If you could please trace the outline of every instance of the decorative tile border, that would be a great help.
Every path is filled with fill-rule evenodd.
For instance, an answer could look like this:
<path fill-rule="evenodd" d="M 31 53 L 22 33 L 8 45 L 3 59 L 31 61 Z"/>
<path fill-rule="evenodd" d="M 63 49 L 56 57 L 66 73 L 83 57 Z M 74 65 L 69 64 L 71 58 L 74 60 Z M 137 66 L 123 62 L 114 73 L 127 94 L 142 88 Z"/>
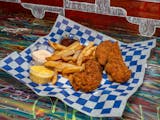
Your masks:
<path fill-rule="evenodd" d="M 72 10 L 85 12 L 101 14 L 106 15 L 114 16 L 125 17 L 128 22 L 139 25 L 139 32 L 142 36 L 146 36 L 149 37 L 153 36 L 156 30 L 156 28 L 160 27 L 160 20 L 153 19 L 147 18 L 143 18 L 137 17 L 127 16 L 127 12 L 124 8 L 116 7 L 111 7 L 110 4 L 110 0 L 95 0 L 95 3 L 79 2 L 67 0 L 63 0 L 63 7 L 55 6 L 41 5 L 29 3 L 22 3 L 21 0 L 0 0 L 1 1 L 10 2 L 14 2 L 19 3 L 25 8 L 31 10 L 32 13 L 34 17 L 41 19 L 45 16 L 45 12 L 57 13 L 61 15 L 65 16 L 65 10 Z M 151 2 L 160 3 L 160 0 L 140 0 L 138 1 Z"/>

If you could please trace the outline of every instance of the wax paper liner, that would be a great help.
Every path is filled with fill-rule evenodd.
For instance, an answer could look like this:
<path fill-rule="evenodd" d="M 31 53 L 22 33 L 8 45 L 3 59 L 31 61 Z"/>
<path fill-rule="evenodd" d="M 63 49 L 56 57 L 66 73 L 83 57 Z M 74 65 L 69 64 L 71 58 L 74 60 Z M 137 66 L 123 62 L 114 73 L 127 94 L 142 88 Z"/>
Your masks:
<path fill-rule="evenodd" d="M 121 117 L 122 115 L 127 101 L 130 96 L 135 93 L 138 88 L 142 85 L 145 72 L 146 61 L 150 54 L 151 49 L 156 46 L 156 40 L 154 39 L 146 41 L 127 44 L 119 41 L 119 45 L 121 49 L 123 58 L 126 64 L 132 71 L 131 77 L 128 82 L 121 84 L 114 82 L 109 82 L 107 75 L 104 71 L 103 73 L 103 78 L 101 84 L 97 89 L 90 93 L 86 93 L 79 91 L 75 91 L 72 87 L 67 79 L 62 77 L 59 73 L 58 80 L 55 85 L 49 84 L 51 83 L 45 84 L 37 84 L 33 82 L 29 79 L 29 68 L 33 63 L 31 55 L 31 52 L 40 49 L 44 49 L 54 53 L 54 51 L 48 44 L 48 40 L 59 43 L 66 36 L 74 38 L 79 40 L 81 44 L 87 45 L 89 41 L 93 41 L 97 46 L 101 42 L 105 40 L 110 40 L 114 42 L 116 40 L 108 36 L 86 27 L 64 17 L 59 15 L 51 31 L 47 36 L 41 37 L 34 43 L 20 53 L 14 52 L 9 55 L 0 61 L 0 68 L 10 74 L 18 80 L 26 85 L 30 88 L 37 94 L 41 96 L 49 96 L 56 97 L 63 101 L 67 105 L 83 113 L 93 117 Z"/>

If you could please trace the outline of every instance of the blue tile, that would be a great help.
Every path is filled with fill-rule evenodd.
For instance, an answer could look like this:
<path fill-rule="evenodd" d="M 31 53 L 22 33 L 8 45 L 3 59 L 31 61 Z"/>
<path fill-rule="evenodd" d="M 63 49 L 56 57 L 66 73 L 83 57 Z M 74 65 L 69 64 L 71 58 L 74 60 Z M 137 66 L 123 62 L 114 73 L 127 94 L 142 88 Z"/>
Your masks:
<path fill-rule="evenodd" d="M 90 30 L 86 30 L 85 33 L 89 35 L 91 34 L 91 31 Z"/>
<path fill-rule="evenodd" d="M 81 105 L 84 105 L 87 101 L 87 100 L 80 98 L 75 102 Z"/>
<path fill-rule="evenodd" d="M 15 68 L 15 70 L 19 72 L 24 72 L 24 69 L 20 67 Z"/>
<path fill-rule="evenodd" d="M 18 77 L 20 80 L 26 77 L 22 76 L 24 75 L 18 74 L 14 76 Z"/>
<path fill-rule="evenodd" d="M 120 85 L 113 85 L 109 86 L 109 88 L 114 88 L 115 89 Z"/>
<path fill-rule="evenodd" d="M 141 54 L 141 50 L 137 50 L 139 51 L 134 51 L 134 55 L 140 55 Z"/>
<path fill-rule="evenodd" d="M 62 35 L 64 31 L 60 29 L 58 29 L 57 33 L 58 35 Z"/>
<path fill-rule="evenodd" d="M 31 58 L 33 57 L 29 56 L 24 57 L 28 60 L 26 61 L 29 62 L 33 59 Z"/>
<path fill-rule="evenodd" d="M 52 95 L 54 95 L 58 93 L 56 92 L 50 92 L 47 94 Z"/>
<path fill-rule="evenodd" d="M 90 41 L 94 41 L 96 39 L 94 37 L 90 36 L 89 36 L 88 40 Z"/>
<path fill-rule="evenodd" d="M 137 72 L 141 72 L 142 68 L 142 65 L 138 65 L 136 71 Z"/>
<path fill-rule="evenodd" d="M 111 108 L 105 108 L 107 109 L 103 109 L 101 113 L 102 114 L 109 114 L 111 112 Z"/>
<path fill-rule="evenodd" d="M 65 31 L 70 32 L 71 32 L 72 28 L 68 26 L 67 26 L 65 30 Z"/>
<path fill-rule="evenodd" d="M 8 64 L 13 61 L 13 59 L 9 57 L 9 58 L 4 61 L 7 65 Z"/>
<path fill-rule="evenodd" d="M 58 40 L 54 38 L 49 39 L 53 42 L 56 42 Z"/>
<path fill-rule="evenodd" d="M 131 61 L 130 63 L 130 67 L 131 66 L 137 65 L 137 61 Z"/>
<path fill-rule="evenodd" d="M 60 93 L 64 95 L 66 97 L 70 96 L 68 95 L 70 94 L 66 91 L 64 90 L 63 89 Z"/>
<path fill-rule="evenodd" d="M 89 114 L 92 110 L 92 109 L 87 107 L 83 107 L 82 110 L 88 112 Z"/>
<path fill-rule="evenodd" d="M 12 69 L 10 66 L 6 65 L 2 67 L 4 70 L 8 71 Z"/>
<path fill-rule="evenodd" d="M 98 39 L 102 40 L 103 38 L 104 37 L 98 34 L 96 37 Z"/>
<path fill-rule="evenodd" d="M 80 41 L 83 45 L 86 41 L 86 39 L 82 38 L 80 38 Z"/>
<path fill-rule="evenodd" d="M 60 82 L 56 82 L 55 85 L 59 87 L 63 86 L 64 84 Z"/>
<path fill-rule="evenodd" d="M 126 90 L 117 89 L 114 91 L 122 93 Z"/>
<path fill-rule="evenodd" d="M 25 53 L 30 54 L 31 52 L 31 50 L 29 49 L 25 51 Z"/>
<path fill-rule="evenodd" d="M 113 95 L 109 95 L 107 98 L 107 100 L 114 100 L 118 97 L 114 95 Z"/>
<path fill-rule="evenodd" d="M 127 93 L 124 93 L 120 94 L 120 96 L 127 96 L 129 94 Z"/>
<path fill-rule="evenodd" d="M 135 73 L 132 72 L 131 74 L 131 78 L 134 78 L 135 74 Z"/>
<path fill-rule="evenodd" d="M 123 101 L 119 100 L 117 102 L 116 100 L 113 106 L 113 108 L 119 108 L 122 102 Z"/>
<path fill-rule="evenodd" d="M 16 63 L 19 65 L 23 64 L 25 61 L 22 57 L 17 57 L 19 58 L 15 59 Z"/>
<path fill-rule="evenodd" d="M 76 35 L 81 36 L 83 35 L 83 32 L 79 31 L 76 33 Z"/>
<path fill-rule="evenodd" d="M 153 45 L 153 42 L 149 42 L 148 45 L 151 46 Z"/>
<path fill-rule="evenodd" d="M 73 102 L 67 98 L 66 98 L 63 100 L 70 104 L 73 104 Z"/>
<path fill-rule="evenodd" d="M 73 95 L 79 97 L 81 96 L 81 93 L 76 92 L 71 95 Z"/>
<path fill-rule="evenodd" d="M 132 83 L 138 83 L 139 81 L 139 79 L 133 79 Z"/>
<path fill-rule="evenodd" d="M 69 23 L 67 20 L 63 19 L 62 23 L 66 25 Z"/>
<path fill-rule="evenodd" d="M 122 50 L 122 56 L 125 56 L 127 52 L 123 52 Z"/>
<path fill-rule="evenodd" d="M 121 85 L 128 86 L 131 84 L 127 82 L 123 82 L 125 83 L 121 83 Z"/>
<path fill-rule="evenodd" d="M 92 95 L 89 100 L 90 101 L 97 102 L 99 100 L 99 96 L 96 96 Z"/>
<path fill-rule="evenodd" d="M 33 87 L 37 87 L 39 85 L 36 83 L 32 82 L 28 84 Z"/>
<path fill-rule="evenodd" d="M 125 61 L 128 62 L 126 61 L 131 61 L 133 57 L 131 56 L 126 56 Z"/>
<path fill-rule="evenodd" d="M 103 73 L 102 76 L 105 80 L 107 78 L 107 74 L 105 73 Z"/>
<path fill-rule="evenodd" d="M 102 109 L 104 107 L 104 103 L 106 102 L 99 102 L 101 103 L 97 103 L 94 109 Z"/>
<path fill-rule="evenodd" d="M 55 26 L 59 28 L 61 24 L 60 22 L 57 22 Z"/>
<path fill-rule="evenodd" d="M 102 95 L 105 94 L 110 94 L 112 92 L 108 90 L 104 90 L 102 93 Z"/>
<path fill-rule="evenodd" d="M 41 92 L 42 91 L 36 88 L 33 89 L 38 93 L 39 93 Z"/>
<path fill-rule="evenodd" d="M 142 45 L 138 43 L 133 46 L 140 46 Z"/>
<path fill-rule="evenodd" d="M 135 87 L 128 87 L 127 90 L 131 90 Z"/>
<path fill-rule="evenodd" d="M 49 87 L 47 87 L 43 90 L 46 91 L 50 91 L 54 89 L 50 87 Z"/>
<path fill-rule="evenodd" d="M 80 28 L 80 27 L 76 25 L 75 24 L 73 28 L 77 30 L 81 29 Z"/>
<path fill-rule="evenodd" d="M 141 55 L 140 59 L 145 59 L 146 57 L 146 55 Z"/>

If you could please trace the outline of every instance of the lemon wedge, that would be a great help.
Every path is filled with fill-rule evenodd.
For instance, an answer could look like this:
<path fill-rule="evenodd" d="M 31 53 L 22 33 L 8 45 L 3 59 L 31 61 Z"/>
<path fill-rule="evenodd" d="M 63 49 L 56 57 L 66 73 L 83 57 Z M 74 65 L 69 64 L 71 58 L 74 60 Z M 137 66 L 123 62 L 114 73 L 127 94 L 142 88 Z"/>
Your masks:
<path fill-rule="evenodd" d="M 39 84 L 43 84 L 51 82 L 51 80 L 54 74 L 54 71 L 51 70 L 43 66 L 31 66 L 30 69 L 30 79 L 34 82 Z"/>

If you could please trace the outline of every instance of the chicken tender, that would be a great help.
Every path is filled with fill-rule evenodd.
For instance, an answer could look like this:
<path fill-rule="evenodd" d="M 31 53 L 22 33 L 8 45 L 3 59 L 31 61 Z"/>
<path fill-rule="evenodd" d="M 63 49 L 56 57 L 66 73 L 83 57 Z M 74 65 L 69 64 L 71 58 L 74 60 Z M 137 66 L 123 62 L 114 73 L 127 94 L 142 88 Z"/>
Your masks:
<path fill-rule="evenodd" d="M 118 82 L 121 83 L 125 82 L 130 79 L 131 73 L 131 69 L 130 71 L 124 62 L 121 54 L 121 53 L 118 43 L 119 42 L 115 42 L 113 43 L 109 41 L 105 41 L 103 42 L 97 47 L 96 52 L 96 57 L 98 61 L 101 65 L 105 66 L 105 70 L 107 74 L 109 74 L 112 79 L 112 81 Z"/>
<path fill-rule="evenodd" d="M 113 59 L 108 60 L 110 61 L 105 65 L 105 71 L 111 76 L 112 80 L 116 82 L 121 83 L 128 81 L 131 75 L 131 70 L 128 69 L 128 68 L 123 61 L 119 58 L 115 59 L 117 58 Z"/>
<path fill-rule="evenodd" d="M 100 85 L 102 78 L 102 70 L 100 64 L 95 60 L 88 60 L 85 64 L 85 70 L 83 72 L 75 73 L 73 75 L 73 81 L 72 79 L 71 83 L 73 87 L 76 91 L 79 90 L 81 90 L 85 92 L 90 92 L 94 90 Z"/>
<path fill-rule="evenodd" d="M 95 55 L 98 61 L 101 65 L 105 65 L 107 62 L 109 57 L 109 53 L 110 53 L 112 47 L 112 43 L 109 41 L 103 41 L 105 42 L 101 42 L 97 47 L 96 52 L 95 50 Z"/>

